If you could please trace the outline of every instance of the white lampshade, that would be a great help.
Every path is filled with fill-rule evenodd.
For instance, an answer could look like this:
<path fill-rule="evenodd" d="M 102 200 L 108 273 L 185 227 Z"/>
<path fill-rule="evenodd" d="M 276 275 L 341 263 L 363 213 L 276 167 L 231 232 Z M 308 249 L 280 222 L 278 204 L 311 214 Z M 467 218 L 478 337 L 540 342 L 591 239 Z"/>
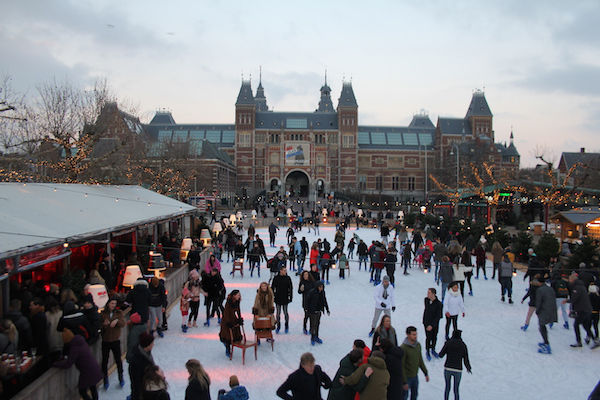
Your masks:
<path fill-rule="evenodd" d="M 99 284 L 95 284 L 90 286 L 88 291 L 92 296 L 94 304 L 100 309 L 104 308 L 106 304 L 109 299 L 108 292 L 105 285 Z"/>
<path fill-rule="evenodd" d="M 200 237 L 200 241 L 202 241 L 204 247 L 210 245 L 212 239 L 209 231 L 207 230 L 209 229 L 202 229 L 201 232 Z"/>
<path fill-rule="evenodd" d="M 182 250 L 191 250 L 192 243 L 192 239 L 190 238 L 184 238 L 182 242 L 181 249 Z"/>
<path fill-rule="evenodd" d="M 231 214 L 229 218 L 229 220 L 231 224 L 235 224 L 236 220 L 236 216 L 233 214 Z"/>
<path fill-rule="evenodd" d="M 223 228 L 220 222 L 216 221 L 213 226 L 212 229 L 215 234 L 217 234 L 223 230 Z"/>
<path fill-rule="evenodd" d="M 133 288 L 134 285 L 137 279 L 143 277 L 139 266 L 137 265 L 130 265 L 126 267 L 126 271 L 125 271 L 122 285 L 125 287 Z"/>

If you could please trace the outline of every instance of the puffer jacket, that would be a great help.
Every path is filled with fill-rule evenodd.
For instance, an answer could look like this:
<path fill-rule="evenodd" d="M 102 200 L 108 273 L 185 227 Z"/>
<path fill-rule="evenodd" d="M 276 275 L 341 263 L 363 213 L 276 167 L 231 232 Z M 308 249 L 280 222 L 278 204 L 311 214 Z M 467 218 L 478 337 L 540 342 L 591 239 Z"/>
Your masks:
<path fill-rule="evenodd" d="M 390 375 L 387 369 L 385 362 L 382 358 L 371 356 L 366 364 L 359 366 L 350 376 L 345 379 L 345 385 L 354 385 L 358 383 L 368 367 L 372 368 L 373 372 L 368 381 L 365 388 L 360 393 L 360 400 L 381 400 L 387 398 L 387 391 L 390 381 Z"/>

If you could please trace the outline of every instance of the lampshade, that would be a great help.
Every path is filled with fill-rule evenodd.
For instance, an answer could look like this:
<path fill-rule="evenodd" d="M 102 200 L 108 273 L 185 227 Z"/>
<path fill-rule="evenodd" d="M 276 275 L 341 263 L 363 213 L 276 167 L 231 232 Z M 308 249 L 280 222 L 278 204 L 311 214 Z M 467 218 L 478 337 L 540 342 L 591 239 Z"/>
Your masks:
<path fill-rule="evenodd" d="M 127 266 L 125 271 L 122 285 L 125 287 L 133 288 L 134 285 L 137 279 L 142 277 L 142 274 L 139 266 L 137 265 L 131 265 Z"/>
<path fill-rule="evenodd" d="M 213 226 L 212 229 L 215 234 L 217 234 L 223 230 L 223 228 L 220 222 L 216 221 Z"/>
<path fill-rule="evenodd" d="M 90 286 L 88 291 L 92 296 L 94 304 L 100 309 L 104 308 L 109 298 L 107 290 L 105 286 L 101 284 L 95 284 Z"/>
<path fill-rule="evenodd" d="M 202 229 L 200 235 L 200 241 L 202 241 L 204 247 L 210 245 L 212 239 L 209 231 L 207 230 L 209 229 Z"/>
<path fill-rule="evenodd" d="M 230 223 L 233 224 L 236 222 L 236 216 L 233 214 L 231 214 L 229 218 Z"/>
<path fill-rule="evenodd" d="M 182 242 L 181 249 L 184 250 L 191 250 L 192 243 L 192 239 L 190 238 L 184 238 Z M 205 231 L 205 229 L 202 230 Z"/>

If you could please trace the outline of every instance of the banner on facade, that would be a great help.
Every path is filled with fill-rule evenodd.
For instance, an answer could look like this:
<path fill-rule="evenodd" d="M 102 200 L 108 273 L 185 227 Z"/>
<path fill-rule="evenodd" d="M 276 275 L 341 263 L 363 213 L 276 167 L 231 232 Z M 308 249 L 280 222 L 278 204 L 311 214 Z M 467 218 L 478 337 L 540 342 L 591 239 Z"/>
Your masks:
<path fill-rule="evenodd" d="M 306 166 L 310 165 L 310 144 L 306 143 L 296 143 L 292 144 L 285 144 L 285 165 L 290 166 Z"/>

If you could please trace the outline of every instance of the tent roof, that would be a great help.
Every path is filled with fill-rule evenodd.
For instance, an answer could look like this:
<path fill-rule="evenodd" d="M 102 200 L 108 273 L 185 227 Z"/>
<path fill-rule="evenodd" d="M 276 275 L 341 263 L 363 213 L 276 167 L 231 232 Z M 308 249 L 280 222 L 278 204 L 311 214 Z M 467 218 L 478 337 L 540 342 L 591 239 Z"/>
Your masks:
<path fill-rule="evenodd" d="M 31 251 L 61 244 L 70 240 L 80 240 L 148 223 L 167 219 L 191 213 L 197 208 L 138 186 L 123 186 L 43 183 L 0 183 L 0 259 L 11 257 Z"/>
<path fill-rule="evenodd" d="M 553 216 L 552 218 L 563 218 L 576 225 L 580 225 L 585 224 L 594 220 L 600 218 L 600 209 L 592 208 L 583 208 L 581 209 L 575 209 L 561 212 Z"/>

